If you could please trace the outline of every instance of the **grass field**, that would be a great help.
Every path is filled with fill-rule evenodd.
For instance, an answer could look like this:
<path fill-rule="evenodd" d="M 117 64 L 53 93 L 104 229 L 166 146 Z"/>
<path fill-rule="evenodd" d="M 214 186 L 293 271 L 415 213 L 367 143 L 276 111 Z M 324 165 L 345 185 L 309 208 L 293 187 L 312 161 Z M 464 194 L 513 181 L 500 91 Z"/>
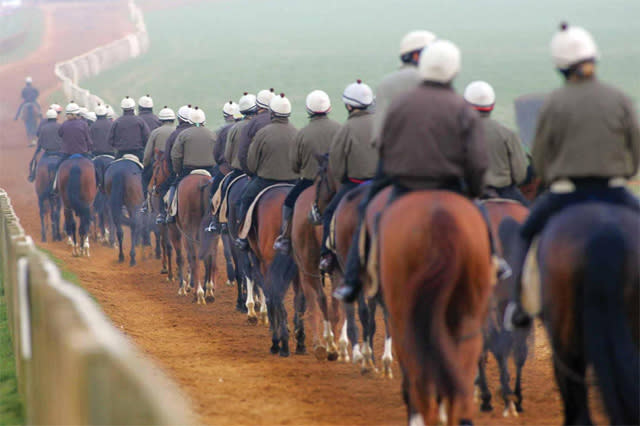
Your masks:
<path fill-rule="evenodd" d="M 82 84 L 115 104 L 127 93 L 136 97 L 149 92 L 161 107 L 166 104 L 176 107 L 187 102 L 204 107 L 212 124 L 219 122 L 221 104 L 230 99 L 237 100 L 242 92 L 274 87 L 291 97 L 294 110 L 292 121 L 300 126 L 305 124 L 304 99 L 309 91 L 320 88 L 328 92 L 334 101 L 334 116 L 341 121 L 346 115 L 340 104 L 340 95 L 345 85 L 359 77 L 374 87 L 384 75 L 398 66 L 397 47 L 400 39 L 407 30 L 426 28 L 460 45 L 463 55 L 463 69 L 456 82 L 457 91 L 462 91 L 467 83 L 476 79 L 485 79 L 495 86 L 498 98 L 495 116 L 510 125 L 514 123 L 513 98 L 525 93 L 551 90 L 562 82 L 551 64 L 548 47 L 551 36 L 562 19 L 590 28 L 602 50 L 601 77 L 622 88 L 636 100 L 640 100 L 640 43 L 640 28 L 636 19 L 640 14 L 640 2 L 624 0 L 580 0 L 521 2 L 509 0 L 474 0 L 440 1 L 406 0 L 400 3 L 384 0 L 327 0 L 321 3 L 292 0 L 219 0 L 198 3 L 180 8 L 151 11 L 145 15 L 151 39 L 151 50 L 146 54 Z"/>
<path fill-rule="evenodd" d="M 44 16 L 40 8 L 34 7 L 24 7 L 9 15 L 0 16 L 0 41 L 15 35 L 23 31 L 27 31 L 26 39 L 13 49 L 6 51 L 0 51 L 0 66 L 20 59 L 37 48 L 40 44 L 43 34 Z"/>

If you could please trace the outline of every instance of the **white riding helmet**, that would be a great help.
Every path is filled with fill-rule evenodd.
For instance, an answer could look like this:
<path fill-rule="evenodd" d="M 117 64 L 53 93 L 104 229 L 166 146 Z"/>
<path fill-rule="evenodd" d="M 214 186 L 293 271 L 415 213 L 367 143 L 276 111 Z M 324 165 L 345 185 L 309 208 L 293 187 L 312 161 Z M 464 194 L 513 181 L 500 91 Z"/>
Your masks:
<path fill-rule="evenodd" d="M 275 95 L 273 87 L 268 90 L 264 89 L 264 90 L 259 91 L 256 97 L 256 103 L 259 108 L 262 108 L 267 109 L 270 107 L 270 103 L 272 99 L 273 99 Z"/>
<path fill-rule="evenodd" d="M 54 103 L 49 106 L 50 109 L 52 109 L 58 113 L 60 113 L 62 111 L 62 107 L 58 104 L 56 104 Z"/>
<path fill-rule="evenodd" d="M 240 111 L 243 114 L 251 113 L 257 109 L 257 100 L 255 95 L 244 92 L 244 95 L 240 99 L 238 103 Z"/>
<path fill-rule="evenodd" d="M 328 113 L 331 109 L 331 102 L 329 97 L 327 93 L 321 90 L 314 90 L 307 95 L 306 100 L 306 108 L 309 114 L 323 114 Z"/>
<path fill-rule="evenodd" d="M 153 108 L 153 101 L 149 94 L 146 95 L 139 98 L 138 105 L 143 108 Z"/>
<path fill-rule="evenodd" d="M 461 67 L 461 54 L 459 49 L 453 42 L 446 40 L 435 40 L 428 48 L 423 50 L 421 54 L 418 69 L 420 75 L 423 80 L 431 81 L 441 83 L 448 83 L 452 81 L 459 72 Z"/>
<path fill-rule="evenodd" d="M 93 122 L 95 122 L 97 119 L 97 114 L 94 112 L 87 112 L 86 117 L 87 120 Z"/>
<path fill-rule="evenodd" d="M 484 81 L 475 81 L 466 86 L 464 93 L 464 99 L 476 109 L 483 111 L 489 111 L 493 110 L 496 98 L 494 90 L 491 85 Z"/>
<path fill-rule="evenodd" d="M 95 109 L 95 114 L 100 117 L 105 116 L 107 115 L 108 111 L 106 107 L 107 106 L 101 105 L 103 104 L 98 104 Z"/>
<path fill-rule="evenodd" d="M 112 105 L 107 104 L 105 107 L 107 111 L 107 118 L 111 119 L 115 118 L 116 115 L 115 112 L 111 106 Z"/>
<path fill-rule="evenodd" d="M 135 108 L 135 101 L 131 98 L 128 96 L 127 96 L 121 101 L 121 105 L 120 105 L 123 110 L 130 110 Z"/>
<path fill-rule="evenodd" d="M 84 107 L 80 107 L 79 115 L 83 118 L 87 119 L 88 117 L 87 115 L 89 111 L 88 108 Z"/>
<path fill-rule="evenodd" d="M 174 111 L 166 106 L 163 106 L 165 107 L 159 111 L 158 118 L 162 121 L 171 121 L 175 120 L 176 116 Z"/>
<path fill-rule="evenodd" d="M 71 101 L 65 108 L 65 113 L 69 115 L 73 114 L 74 115 L 78 115 L 80 112 L 80 108 L 78 104 L 77 104 L 73 101 Z"/>
<path fill-rule="evenodd" d="M 406 34 L 401 40 L 399 52 L 400 56 L 416 51 L 421 50 L 436 40 L 436 35 L 428 31 L 422 30 L 412 31 Z"/>
<path fill-rule="evenodd" d="M 57 112 L 53 109 L 48 109 L 45 115 L 47 119 L 56 119 L 57 117 Z"/>
<path fill-rule="evenodd" d="M 185 105 L 181 107 L 180 107 L 178 111 L 177 117 L 181 120 L 186 122 L 191 123 L 190 119 L 191 111 L 191 105 Z"/>
<path fill-rule="evenodd" d="M 31 76 L 28 76 L 25 78 L 25 82 L 28 83 L 32 83 L 33 81 Z"/>
<path fill-rule="evenodd" d="M 198 125 L 204 124 L 206 120 L 206 116 L 204 111 L 197 106 L 191 110 L 190 115 L 190 121 L 195 124 Z"/>
<path fill-rule="evenodd" d="M 231 100 L 230 101 L 225 103 L 223 107 L 223 114 L 224 118 L 233 117 L 240 112 L 238 104 L 237 104 Z"/>
<path fill-rule="evenodd" d="M 274 96 L 270 104 L 270 109 L 274 116 L 279 117 L 289 117 L 292 109 L 290 101 L 286 98 L 284 93 L 282 93 L 278 96 Z"/>
<path fill-rule="evenodd" d="M 368 108 L 372 104 L 374 99 L 372 89 L 359 79 L 354 83 L 350 83 L 345 89 L 342 96 L 342 100 L 346 105 L 350 105 L 357 108 Z"/>
<path fill-rule="evenodd" d="M 599 55 L 597 47 L 590 33 L 583 28 L 562 23 L 559 30 L 552 38 L 550 47 L 553 60 L 556 67 L 562 70 L 568 69 L 572 66 L 584 61 L 597 59 Z"/>

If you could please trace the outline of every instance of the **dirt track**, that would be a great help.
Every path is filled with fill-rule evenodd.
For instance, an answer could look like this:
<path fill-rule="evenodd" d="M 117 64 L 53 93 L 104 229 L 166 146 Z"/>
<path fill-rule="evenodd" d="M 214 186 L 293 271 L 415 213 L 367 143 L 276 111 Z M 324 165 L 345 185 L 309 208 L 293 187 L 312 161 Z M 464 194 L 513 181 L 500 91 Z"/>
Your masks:
<path fill-rule="evenodd" d="M 235 290 L 223 285 L 227 278 L 219 274 L 216 281 L 216 303 L 205 306 L 192 304 L 191 299 L 177 296 L 177 287 L 167 282 L 156 259 L 140 259 L 139 266 L 132 268 L 117 263 L 115 250 L 92 244 L 92 258 L 72 258 L 68 247 L 60 243 L 40 244 L 63 261 L 66 268 L 76 273 L 85 288 L 91 292 L 114 322 L 175 379 L 192 399 L 203 422 L 214 424 L 401 424 L 405 422 L 405 411 L 400 392 L 400 379 L 388 381 L 374 374 L 362 376 L 356 366 L 317 361 L 311 356 L 274 357 L 268 353 L 270 341 L 266 327 L 248 325 L 244 316 L 234 311 Z M 39 221 L 34 189 L 26 180 L 28 163 L 33 151 L 27 148 L 22 123 L 12 121 L 24 76 L 31 74 L 42 93 L 52 91 L 58 85 L 52 73 L 54 61 L 68 58 L 122 35 L 129 30 L 124 3 L 118 10 L 104 10 L 104 6 L 86 6 L 76 3 L 73 7 L 55 6 L 46 9 L 45 42 L 39 50 L 21 62 L 0 68 L 0 126 L 0 186 L 7 189 L 27 232 L 37 238 L 39 234 Z M 501 404 L 494 399 L 494 413 L 477 415 L 477 424 L 558 424 L 562 422 L 561 407 L 550 366 L 548 345 L 539 327 L 534 351 L 524 370 L 525 413 L 519 418 L 503 418 Z M 491 389 L 497 392 L 498 384 L 494 365 L 491 361 Z M 399 377 L 398 367 L 394 364 L 394 374 Z M 89 18 L 80 13 L 90 11 Z M 76 32 L 70 44 L 71 31 Z M 376 349 L 382 348 L 378 339 Z"/>

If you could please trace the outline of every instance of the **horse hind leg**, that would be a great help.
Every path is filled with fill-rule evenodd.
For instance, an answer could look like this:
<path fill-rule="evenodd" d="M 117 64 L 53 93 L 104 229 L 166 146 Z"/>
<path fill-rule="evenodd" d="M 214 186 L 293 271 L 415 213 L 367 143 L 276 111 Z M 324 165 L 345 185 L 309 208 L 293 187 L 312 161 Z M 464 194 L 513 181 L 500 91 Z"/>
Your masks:
<path fill-rule="evenodd" d="M 348 326 L 346 317 L 341 328 L 340 337 L 338 343 L 338 362 L 349 362 L 350 358 L 348 350 L 349 341 L 348 334 L 347 329 L 348 331 Z"/>
<path fill-rule="evenodd" d="M 266 302 L 266 297 L 261 287 L 258 287 L 258 296 L 260 305 L 259 312 L 259 323 L 264 324 L 262 325 L 268 326 L 269 324 L 268 314 L 268 310 Z"/>
<path fill-rule="evenodd" d="M 383 354 L 381 359 L 383 366 L 383 376 L 389 379 L 393 379 L 393 374 L 391 366 L 393 362 L 393 355 L 392 340 L 388 318 L 388 312 L 385 306 L 382 305 L 383 309 L 385 328 L 385 334 L 384 349 Z"/>
<path fill-rule="evenodd" d="M 478 375 L 475 382 L 476 386 L 476 390 L 474 392 L 474 399 L 480 399 L 475 403 L 480 402 L 480 410 L 483 412 L 490 412 L 493 408 L 491 404 L 491 400 L 492 396 L 487 382 L 486 371 L 487 353 L 486 349 L 481 356 L 478 362 Z"/>
<path fill-rule="evenodd" d="M 247 277 L 246 281 L 247 293 L 246 303 L 245 305 L 247 309 L 247 320 L 249 324 L 253 325 L 257 324 L 258 320 L 257 315 L 255 311 L 255 307 L 254 288 L 255 285 L 253 281 Z"/>
<path fill-rule="evenodd" d="M 514 342 L 513 355 L 516 368 L 516 377 L 514 393 L 516 399 L 515 404 L 517 412 L 523 412 L 522 402 L 523 400 L 521 381 L 522 375 L 522 371 L 528 355 L 528 344 L 527 340 L 531 330 L 515 331 Z"/>
<path fill-rule="evenodd" d="M 47 232 L 46 217 L 47 213 L 46 209 L 46 205 L 43 199 L 39 197 L 39 208 L 41 227 L 41 240 L 42 242 L 46 242 L 47 238 L 46 237 Z M 53 226 L 52 228 L 52 234 L 53 232 Z"/>

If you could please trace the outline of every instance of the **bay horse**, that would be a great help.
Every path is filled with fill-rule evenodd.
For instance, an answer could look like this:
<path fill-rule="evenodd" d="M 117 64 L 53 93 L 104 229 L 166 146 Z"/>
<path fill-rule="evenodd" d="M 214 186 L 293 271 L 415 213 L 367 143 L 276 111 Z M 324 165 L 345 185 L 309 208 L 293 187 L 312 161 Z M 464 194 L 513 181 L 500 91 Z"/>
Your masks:
<path fill-rule="evenodd" d="M 380 280 L 394 338 L 393 343 L 403 375 L 402 388 L 410 422 L 422 420 L 423 424 L 436 424 L 438 417 L 438 399 L 450 424 L 470 424 L 474 413 L 473 388 L 479 359 L 482 349 L 482 329 L 486 317 L 494 270 L 492 266 L 489 241 L 485 223 L 477 207 L 466 198 L 453 192 L 435 190 L 411 192 L 395 200 L 380 216 L 378 237 Z"/>
<path fill-rule="evenodd" d="M 163 222 L 159 224 L 155 223 L 155 216 L 159 216 L 165 217 L 164 202 L 158 192 L 158 188 L 163 185 L 170 175 L 165 157 L 165 152 L 155 148 L 152 175 L 147 189 L 148 197 L 147 204 L 148 202 L 149 219 L 154 221 L 151 227 L 155 236 L 156 242 L 156 258 L 161 258 L 162 262 L 161 274 L 167 274 L 170 282 L 173 278 L 171 259 L 172 255 L 172 248 L 169 239 L 168 225 Z"/>
<path fill-rule="evenodd" d="M 282 206 L 291 186 L 280 186 L 270 188 L 264 192 L 258 201 L 254 211 L 254 218 L 251 230 L 248 235 L 249 242 L 252 277 L 257 280 L 258 286 L 263 289 L 266 297 L 266 305 L 272 336 L 271 353 L 286 357 L 290 356 L 289 345 L 289 334 L 287 313 L 284 302 L 285 297 L 290 285 L 293 284 L 294 298 L 294 334 L 296 341 L 295 354 L 306 354 L 304 323 L 303 317 L 306 309 L 305 304 L 304 294 L 301 290 L 296 263 L 291 256 L 275 251 L 273 247 L 275 241 L 281 230 Z"/>
<path fill-rule="evenodd" d="M 130 266 L 136 266 L 136 254 L 135 247 L 139 239 L 141 221 L 140 212 L 143 200 L 141 169 L 136 162 L 124 158 L 112 162 L 105 171 L 104 180 L 105 190 L 108 197 L 108 202 L 115 229 L 119 251 L 118 260 L 121 264 L 125 259 L 123 251 L 123 225 L 127 225 L 130 229 Z M 123 215 L 126 210 L 127 216 Z"/>
<path fill-rule="evenodd" d="M 216 269 L 215 258 L 210 254 L 203 256 L 205 287 L 202 283 L 199 265 L 200 261 L 199 257 L 200 245 L 206 221 L 209 201 L 210 176 L 192 173 L 182 178 L 176 190 L 177 204 L 177 212 L 175 225 L 180 233 L 180 240 L 183 236 L 186 247 L 187 259 L 190 271 L 190 279 L 188 284 L 181 278 L 179 294 L 186 295 L 189 290 L 194 289 L 194 301 L 198 304 L 206 304 L 207 300 L 211 302 L 215 301 L 214 294 L 214 281 Z M 176 248 L 176 256 L 179 256 L 179 252 Z M 179 264 L 179 274 L 181 268 Z"/>
<path fill-rule="evenodd" d="M 597 202 L 586 202 L 563 209 L 551 218 L 539 236 L 537 248 L 533 253 L 538 264 L 540 288 L 530 293 L 534 296 L 525 306 L 536 307 L 549 335 L 553 351 L 553 362 L 555 377 L 563 399 L 565 424 L 592 424 L 588 406 L 586 372 L 588 366 L 592 365 L 609 419 L 612 424 L 640 424 L 639 391 L 640 363 L 639 359 L 640 323 L 638 304 L 640 293 L 640 215 L 624 207 Z M 504 247 L 512 244 L 519 227 L 516 222 L 505 220 L 499 229 Z"/>
<path fill-rule="evenodd" d="M 40 121 L 42 117 L 41 108 L 37 102 L 33 101 L 34 102 L 26 102 L 22 104 L 15 117 L 20 117 L 23 121 L 25 127 L 27 138 L 31 144 L 35 144 L 35 141 L 37 137 L 37 132 Z"/>
<path fill-rule="evenodd" d="M 107 245 L 115 245 L 115 236 L 110 232 L 113 225 L 111 215 L 107 194 L 105 190 L 104 179 L 105 172 L 108 166 L 116 159 L 113 155 L 103 154 L 92 158 L 96 172 L 97 193 L 93 204 L 95 237 L 97 241 Z"/>
<path fill-rule="evenodd" d="M 53 182 L 55 178 L 57 166 L 60 160 L 60 155 L 50 154 L 44 154 L 37 163 L 35 174 L 35 188 L 38 199 L 41 227 L 41 238 L 42 242 L 46 242 L 47 228 L 47 214 L 49 214 L 49 227 L 50 227 L 53 241 L 62 241 L 62 236 L 60 230 L 60 219 L 61 201 L 59 196 L 53 189 Z"/>
<path fill-rule="evenodd" d="M 503 416 L 506 417 L 510 414 L 516 416 L 523 411 L 522 404 L 522 371 L 528 355 L 529 340 L 533 337 L 531 327 L 512 330 L 507 330 L 503 325 L 504 312 L 510 298 L 514 277 L 512 276 L 504 280 L 498 280 L 490 298 L 490 309 L 484 333 L 485 341 L 482 355 L 479 364 L 477 383 L 481 400 L 480 411 L 491 411 L 491 393 L 488 386 L 486 374 L 486 363 L 489 351 L 492 353 L 497 363 L 500 375 L 500 387 L 504 405 Z M 487 210 L 498 253 L 503 257 L 508 256 L 497 237 L 501 222 L 506 218 L 510 218 L 521 224 L 525 220 L 529 212 L 528 208 L 516 201 L 503 199 L 490 199 L 482 201 Z M 512 356 L 516 368 L 515 387 L 513 392 L 510 385 L 510 377 L 508 361 Z"/>
<path fill-rule="evenodd" d="M 383 366 L 383 375 L 389 378 L 393 376 L 391 366 L 393 361 L 392 348 L 392 342 L 388 320 L 388 313 L 379 287 L 374 290 L 370 290 L 361 293 L 358 299 L 358 313 L 362 328 L 362 346 L 360 346 L 357 328 L 355 322 L 355 308 L 352 304 L 340 304 L 336 299 L 332 297 L 332 305 L 335 311 L 342 305 L 345 312 L 345 321 L 342 325 L 339 341 L 338 352 L 339 359 L 346 359 L 348 353 L 346 348 L 350 340 L 352 346 L 352 359 L 354 363 L 360 363 L 362 373 L 376 370 L 373 348 L 373 340 L 376 330 L 376 322 L 375 317 L 378 304 L 382 307 L 385 324 L 385 340 L 382 358 Z M 360 203 L 367 194 L 369 184 L 364 184 L 355 188 L 346 194 L 336 208 L 333 233 L 335 237 L 334 250 L 338 264 L 331 273 L 332 290 L 343 284 L 347 256 L 357 227 L 359 214 L 358 207 Z M 337 191 L 329 177 L 331 174 L 327 156 L 315 156 L 320 166 L 315 186 L 316 197 L 314 203 L 317 209 L 322 213 Z M 372 220 L 385 206 L 390 190 L 383 190 L 369 205 L 367 211 Z M 371 288 L 371 276 L 366 268 L 361 269 L 361 278 L 364 288 Z M 337 335 L 337 322 L 332 322 L 333 333 L 329 336 L 333 340 L 333 334 Z M 332 321 L 337 321 L 335 314 Z"/>
<path fill-rule="evenodd" d="M 64 208 L 65 231 L 69 238 L 72 245 L 72 255 L 77 256 L 90 256 L 88 235 L 91 221 L 91 209 L 97 190 L 96 184 L 95 169 L 92 161 L 81 154 L 75 154 L 64 160 L 59 166 L 56 185 L 60 194 Z M 76 227 L 75 215 L 80 221 L 79 227 Z"/>

